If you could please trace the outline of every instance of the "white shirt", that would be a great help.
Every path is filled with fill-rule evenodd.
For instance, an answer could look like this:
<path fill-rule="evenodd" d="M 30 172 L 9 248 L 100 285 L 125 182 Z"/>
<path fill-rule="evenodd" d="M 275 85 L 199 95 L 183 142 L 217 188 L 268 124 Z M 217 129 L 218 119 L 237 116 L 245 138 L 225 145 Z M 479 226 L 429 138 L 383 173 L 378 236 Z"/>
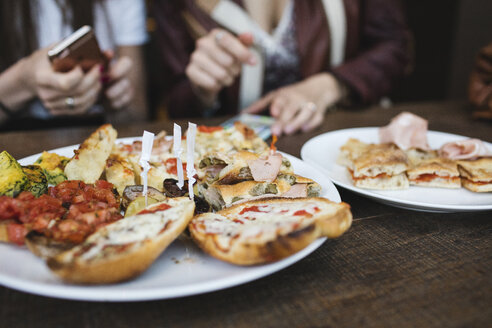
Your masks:
<path fill-rule="evenodd" d="M 94 9 L 94 29 L 99 45 L 102 50 L 114 50 L 118 46 L 136 46 L 144 44 L 148 38 L 146 31 L 146 19 L 145 4 L 143 0 L 106 0 L 99 2 L 95 2 Z M 58 5 L 56 0 L 37 0 L 37 6 L 32 6 L 37 10 L 31 14 L 35 20 L 37 33 L 38 47 L 42 48 L 56 43 L 68 36 L 73 32 L 72 26 L 64 23 L 62 11 Z M 37 118 L 46 119 L 51 116 L 41 103 L 40 101 L 36 101 L 29 107 L 29 115 Z M 91 113 L 103 111 L 99 105 L 91 109 Z M 69 22 L 72 13 L 68 13 Z"/>
<path fill-rule="evenodd" d="M 146 17 L 145 10 L 145 4 L 143 0 L 106 0 L 101 2 L 95 2 L 94 15 L 94 28 L 100 47 L 104 50 L 113 49 L 117 46 L 126 46 L 141 45 L 147 41 L 147 36 L 145 22 Z M 71 34 L 73 31 L 72 26 L 64 24 L 62 12 L 56 0 L 43 0 L 37 2 L 37 11 L 32 14 L 36 21 L 36 25 L 38 45 L 41 48 L 57 42 Z"/>

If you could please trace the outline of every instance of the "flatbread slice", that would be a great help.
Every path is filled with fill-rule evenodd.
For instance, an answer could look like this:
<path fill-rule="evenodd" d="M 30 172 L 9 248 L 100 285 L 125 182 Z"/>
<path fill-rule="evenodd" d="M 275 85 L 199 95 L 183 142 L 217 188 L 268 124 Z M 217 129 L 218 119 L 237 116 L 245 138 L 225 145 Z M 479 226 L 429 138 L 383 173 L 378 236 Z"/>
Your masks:
<path fill-rule="evenodd" d="M 443 158 L 434 158 L 432 159 L 422 160 L 417 166 L 407 171 L 408 178 L 411 186 L 412 185 L 427 187 L 450 188 L 461 188 L 461 182 L 457 165 L 455 161 Z"/>
<path fill-rule="evenodd" d="M 409 187 L 409 183 L 405 173 L 409 166 L 407 158 L 405 153 L 393 144 L 371 144 L 353 161 L 353 169 L 349 169 L 355 186 L 362 188 L 373 189 L 405 189 Z"/>

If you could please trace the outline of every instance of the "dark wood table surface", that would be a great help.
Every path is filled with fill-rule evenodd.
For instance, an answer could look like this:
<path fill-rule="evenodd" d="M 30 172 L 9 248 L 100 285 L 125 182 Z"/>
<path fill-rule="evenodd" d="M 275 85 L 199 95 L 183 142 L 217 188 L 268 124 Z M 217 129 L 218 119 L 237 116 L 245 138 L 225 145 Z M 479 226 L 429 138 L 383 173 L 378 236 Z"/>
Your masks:
<path fill-rule="evenodd" d="M 118 303 L 97 303 L 56 299 L 29 294 L 0 286 L 0 327 L 126 327 L 149 326 L 163 327 L 226 326 L 295 327 L 492 327 L 492 212 L 452 213 L 429 213 L 401 209 L 381 204 L 339 188 L 342 199 L 353 207 L 354 221 L 350 230 L 339 239 L 329 240 L 308 257 L 281 271 L 255 281 L 227 289 L 194 296 L 157 301 Z M 492 122 L 473 121 L 467 106 L 460 102 L 403 104 L 388 108 L 374 107 L 356 111 L 341 111 L 329 114 L 320 128 L 308 134 L 282 137 L 278 143 L 278 149 L 299 157 L 301 146 L 310 138 L 321 133 L 344 128 L 386 125 L 399 111 L 410 111 L 428 119 L 430 129 L 469 136 L 492 142 Z M 0 150 L 7 150 L 17 159 L 46 150 L 79 143 L 95 128 L 90 127 L 31 132 L 0 133 Z M 162 128 L 172 132 L 170 123 L 150 123 L 116 127 L 120 137 L 141 135 L 143 128 L 158 133 Z M 214 119 L 205 123 L 214 125 L 224 119 Z M 205 120 L 194 120 L 201 124 Z"/>

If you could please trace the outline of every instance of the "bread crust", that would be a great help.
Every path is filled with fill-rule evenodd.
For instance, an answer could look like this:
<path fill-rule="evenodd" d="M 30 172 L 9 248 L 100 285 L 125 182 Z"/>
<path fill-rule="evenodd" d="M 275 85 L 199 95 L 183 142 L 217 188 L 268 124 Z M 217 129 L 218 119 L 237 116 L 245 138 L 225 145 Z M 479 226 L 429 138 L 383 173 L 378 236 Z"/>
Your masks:
<path fill-rule="evenodd" d="M 194 213 L 194 202 L 184 197 L 172 198 L 173 207 L 181 206 L 181 216 L 170 223 L 165 223 L 165 231 L 150 239 L 146 238 L 133 242 L 119 245 L 114 250 L 103 247 L 104 252 L 95 255 L 86 259 L 77 254 L 84 251 L 88 247 L 98 241 L 104 240 L 108 234 L 107 229 L 111 230 L 114 224 L 104 227 L 89 237 L 85 243 L 80 245 L 49 259 L 47 263 L 52 272 L 65 281 L 80 284 L 107 284 L 119 282 L 131 279 L 137 276 L 147 269 L 154 261 L 167 247 L 173 241 L 185 230 Z M 123 219 L 114 223 L 126 220 L 135 220 L 130 225 L 135 229 L 139 229 L 140 225 L 139 219 L 144 216 L 138 215 L 133 217 Z M 169 199 L 163 202 L 151 205 L 150 207 L 158 206 L 171 201 Z M 166 211 L 154 213 L 160 215 L 165 219 Z"/>
<path fill-rule="evenodd" d="M 189 229 L 192 237 L 203 250 L 210 255 L 224 261 L 239 265 L 251 265 L 276 261 L 291 255 L 304 248 L 319 237 L 325 236 L 331 238 L 339 237 L 351 226 L 352 218 L 349 205 L 345 203 L 334 203 L 324 198 L 293 198 L 289 199 L 277 198 L 267 198 L 247 202 L 232 206 L 216 213 L 205 213 L 194 218 L 190 224 Z M 207 233 L 200 226 L 202 219 L 207 220 L 222 217 L 231 219 L 244 208 L 262 204 L 291 204 L 296 203 L 302 204 L 313 203 L 323 208 L 321 213 L 315 214 L 310 220 L 300 220 L 300 226 L 280 233 L 277 231 L 272 238 L 266 238 L 257 237 L 251 238 L 229 237 L 216 234 Z M 224 247 L 224 241 L 228 243 L 229 247 Z"/>
<path fill-rule="evenodd" d="M 29 250 L 35 255 L 44 259 L 46 259 L 57 256 L 57 255 L 74 247 L 76 245 L 68 242 L 62 242 L 56 241 L 41 234 L 35 231 L 30 231 L 25 238 L 25 243 Z"/>

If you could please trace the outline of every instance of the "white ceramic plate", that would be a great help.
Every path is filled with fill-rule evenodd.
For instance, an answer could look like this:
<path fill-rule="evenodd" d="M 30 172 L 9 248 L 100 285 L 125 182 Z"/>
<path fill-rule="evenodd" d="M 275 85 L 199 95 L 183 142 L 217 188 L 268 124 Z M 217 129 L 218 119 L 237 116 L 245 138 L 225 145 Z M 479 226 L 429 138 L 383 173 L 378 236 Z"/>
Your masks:
<path fill-rule="evenodd" d="M 30 293 L 53 297 L 77 300 L 102 301 L 136 301 L 171 298 L 193 295 L 218 290 L 248 282 L 266 276 L 282 269 L 304 258 L 323 244 L 326 238 L 320 238 L 301 251 L 283 260 L 270 264 L 247 267 L 240 267 L 217 260 L 205 254 L 190 241 L 178 239 L 173 243 L 167 249 L 146 272 L 134 280 L 119 284 L 100 286 L 81 286 L 65 284 L 56 278 L 49 270 L 43 261 L 29 252 L 26 247 L 21 247 L 5 244 L 0 244 L 0 284 L 15 289 Z M 336 188 L 324 174 L 297 158 L 289 155 L 284 154 L 291 162 L 296 173 L 315 180 L 323 187 L 322 196 L 336 202 L 340 202 L 340 196 Z M 57 149 L 52 151 L 70 158 L 77 146 L 71 146 Z M 41 154 L 37 154 L 18 161 L 23 165 L 32 164 Z M 132 142 L 136 138 L 124 138 L 117 141 Z"/>
<path fill-rule="evenodd" d="M 307 162 L 312 164 L 327 174 L 332 180 L 337 185 L 386 204 L 416 210 L 441 212 L 475 211 L 492 210 L 492 193 L 475 193 L 463 188 L 457 189 L 429 188 L 411 186 L 408 190 L 384 191 L 363 189 L 353 186 L 350 176 L 345 167 L 336 163 L 340 147 L 350 138 L 356 138 L 367 143 L 379 143 L 378 128 L 373 127 L 337 130 L 314 137 L 304 144 L 301 151 L 301 157 Z M 429 131 L 427 136 L 430 147 L 436 149 L 447 142 L 459 140 L 468 138 L 463 136 L 433 131 Z M 486 143 L 487 147 L 492 149 L 492 144 Z"/>

